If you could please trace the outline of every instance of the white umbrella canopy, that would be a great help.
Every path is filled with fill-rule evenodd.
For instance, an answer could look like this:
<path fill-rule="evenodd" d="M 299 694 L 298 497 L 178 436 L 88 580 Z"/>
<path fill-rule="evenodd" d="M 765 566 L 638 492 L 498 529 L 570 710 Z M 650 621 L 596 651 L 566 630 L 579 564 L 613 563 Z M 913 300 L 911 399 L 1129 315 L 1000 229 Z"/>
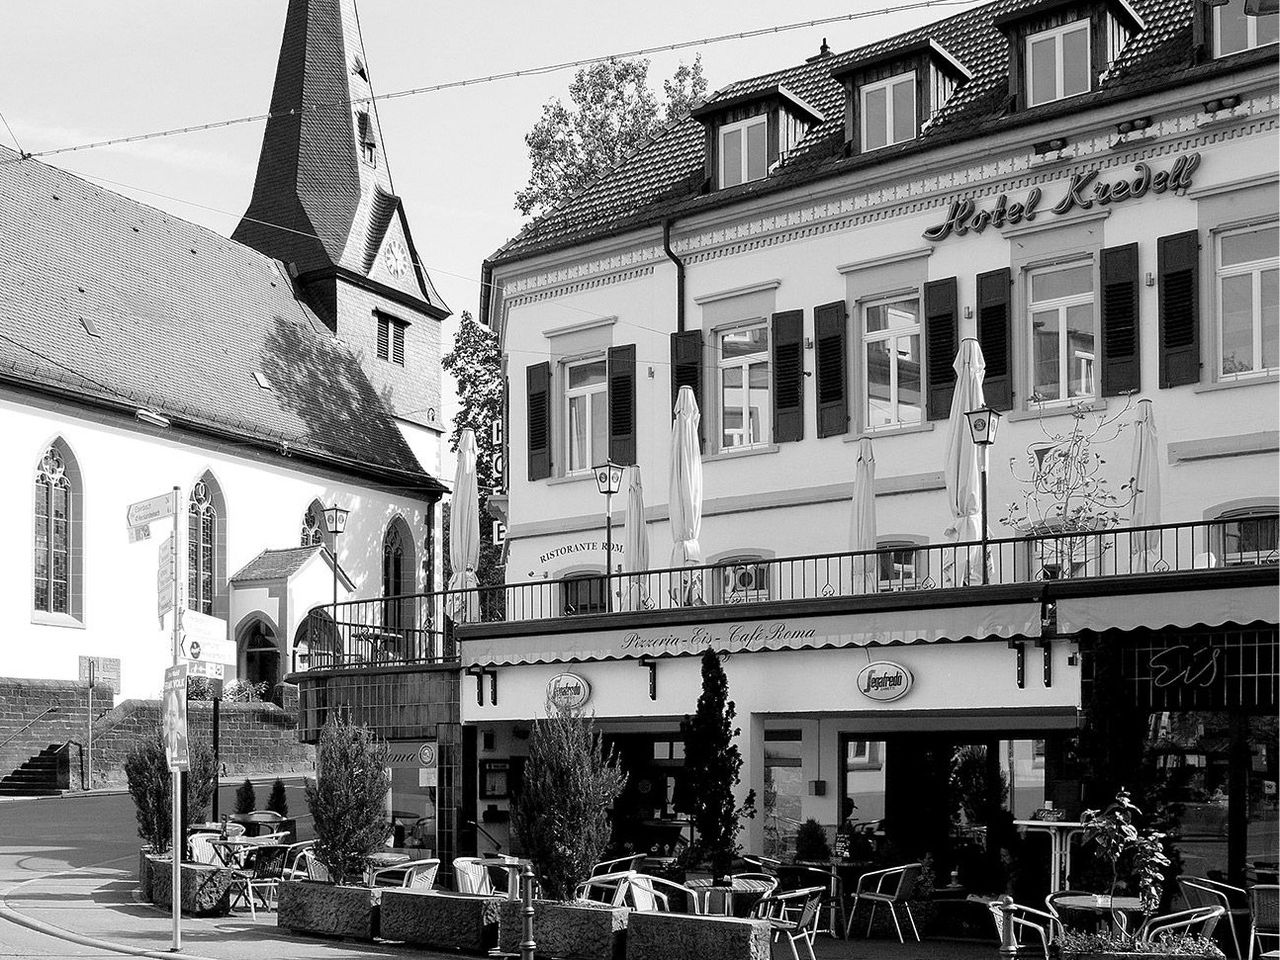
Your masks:
<path fill-rule="evenodd" d="M 650 567 L 648 529 L 645 520 L 645 512 L 640 466 L 633 465 L 628 468 L 628 496 L 624 522 L 623 567 L 625 572 L 631 574 L 642 574 Z M 646 576 L 626 577 L 621 605 L 623 610 L 639 610 L 646 608 L 649 595 Z"/>
<path fill-rule="evenodd" d="M 452 573 L 448 585 L 449 590 L 464 590 L 478 586 L 476 570 L 479 560 L 480 543 L 478 485 L 476 470 L 476 444 L 473 431 L 468 427 L 461 432 L 457 450 L 457 460 L 451 505 L 449 550 Z M 477 593 L 473 591 L 468 593 L 449 594 L 445 612 L 456 622 L 475 622 L 479 620 L 479 602 Z"/>
<path fill-rule="evenodd" d="M 675 415 L 672 428 L 669 510 L 673 542 L 671 567 L 700 564 L 703 560 L 699 541 L 702 510 L 703 478 L 698 433 L 700 412 L 690 387 L 681 386 L 674 409 Z M 700 578 L 690 578 L 681 588 L 677 602 L 685 604 L 702 602 Z"/>
<path fill-rule="evenodd" d="M 1158 435 L 1154 418 L 1153 405 L 1149 399 L 1139 400 L 1134 426 L 1134 439 L 1132 465 L 1133 498 L 1131 504 L 1133 527 L 1160 525 L 1161 520 L 1161 491 L 1158 452 Z M 1147 571 L 1150 555 L 1159 551 L 1160 531 L 1149 531 L 1131 537 L 1131 549 L 1138 570 Z"/>
<path fill-rule="evenodd" d="M 972 542 L 980 539 L 982 526 L 978 450 L 973 441 L 965 413 L 985 406 L 984 390 L 985 362 L 979 343 L 975 339 L 965 338 L 952 365 L 957 375 L 949 418 L 944 467 L 944 475 L 953 522 L 944 532 L 947 537 L 956 542 Z M 955 586 L 981 582 L 981 547 L 972 547 L 954 558 L 951 580 Z"/>
<path fill-rule="evenodd" d="M 849 548 L 855 554 L 876 549 L 878 545 L 875 503 L 875 459 L 871 440 L 864 437 L 858 441 L 855 457 Z M 873 555 L 855 557 L 853 565 L 853 589 L 855 593 L 877 592 L 879 577 L 878 558 Z"/>

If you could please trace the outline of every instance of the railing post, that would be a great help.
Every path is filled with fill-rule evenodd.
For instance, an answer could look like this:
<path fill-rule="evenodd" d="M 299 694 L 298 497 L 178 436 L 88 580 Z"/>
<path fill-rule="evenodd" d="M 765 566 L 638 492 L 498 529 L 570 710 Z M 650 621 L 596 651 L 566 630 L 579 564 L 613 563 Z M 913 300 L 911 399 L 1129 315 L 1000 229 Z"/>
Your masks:
<path fill-rule="evenodd" d="M 531 861 L 526 861 L 521 876 L 522 912 L 522 940 L 519 947 L 521 960 L 534 960 L 536 947 L 533 926 L 534 913 L 533 896 L 534 874 Z"/>
<path fill-rule="evenodd" d="M 995 905 L 1001 914 L 1001 940 L 998 952 L 999 957 L 1015 958 L 1018 954 L 1018 946 L 1015 933 L 1013 919 L 1013 906 L 1014 902 L 1011 896 L 1005 895 L 999 899 Z"/>

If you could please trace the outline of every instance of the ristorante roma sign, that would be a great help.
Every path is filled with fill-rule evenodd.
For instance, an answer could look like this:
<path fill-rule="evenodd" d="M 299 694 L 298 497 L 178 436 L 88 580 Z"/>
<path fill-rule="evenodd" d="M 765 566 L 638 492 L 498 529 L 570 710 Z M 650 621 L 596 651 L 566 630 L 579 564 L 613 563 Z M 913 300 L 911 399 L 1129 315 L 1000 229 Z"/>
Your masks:
<path fill-rule="evenodd" d="M 1154 171 L 1146 162 L 1140 162 L 1133 167 L 1137 176 L 1104 179 L 1097 168 L 1073 174 L 1067 183 L 1065 192 L 1047 212 L 1057 215 L 1142 197 L 1148 194 L 1183 193 L 1192 186 L 1192 174 L 1200 164 L 1200 154 L 1177 156 L 1170 168 Z M 999 194 L 991 207 L 979 209 L 975 200 L 966 196 L 950 203 L 946 220 L 925 230 L 922 235 L 927 240 L 938 242 L 953 236 L 961 236 L 971 231 L 980 234 L 989 226 L 1000 227 L 1034 221 L 1042 211 L 1043 191 L 1033 186 L 1021 200 L 1011 200 L 1005 193 Z"/>

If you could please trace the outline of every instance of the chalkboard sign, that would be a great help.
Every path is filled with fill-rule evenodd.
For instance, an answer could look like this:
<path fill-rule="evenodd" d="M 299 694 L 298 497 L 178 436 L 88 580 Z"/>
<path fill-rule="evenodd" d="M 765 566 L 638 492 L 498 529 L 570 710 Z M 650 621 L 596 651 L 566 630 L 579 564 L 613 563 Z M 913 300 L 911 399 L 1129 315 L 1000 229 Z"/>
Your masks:
<path fill-rule="evenodd" d="M 836 834 L 835 841 L 835 860 L 849 860 L 850 850 L 850 838 L 847 833 L 841 832 Z"/>

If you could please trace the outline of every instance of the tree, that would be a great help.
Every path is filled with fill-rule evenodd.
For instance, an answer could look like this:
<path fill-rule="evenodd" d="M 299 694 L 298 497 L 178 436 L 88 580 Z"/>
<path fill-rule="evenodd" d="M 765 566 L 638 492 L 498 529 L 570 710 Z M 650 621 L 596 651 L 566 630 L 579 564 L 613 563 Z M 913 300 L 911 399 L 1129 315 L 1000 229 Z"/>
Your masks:
<path fill-rule="evenodd" d="M 277 813 L 284 817 L 288 817 L 288 805 L 285 787 L 282 778 L 277 778 L 274 782 L 267 803 L 267 810 Z"/>
<path fill-rule="evenodd" d="M 613 752 L 606 752 L 593 720 L 578 710 L 549 705 L 547 718 L 534 721 L 528 744 L 529 755 L 525 763 L 522 789 L 514 808 L 513 825 L 526 853 L 536 865 L 545 895 L 560 902 L 575 899 L 578 886 L 585 881 L 606 850 L 613 833 L 608 811 L 622 791 L 626 779 Z"/>
<path fill-rule="evenodd" d="M 611 59 L 580 69 L 569 87 L 569 105 L 554 97 L 543 105 L 542 114 L 525 137 L 532 165 L 528 184 L 516 194 L 516 207 L 522 214 L 539 216 L 560 204 L 641 147 L 661 126 L 682 116 L 707 89 L 699 55 L 690 66 L 682 62 L 671 79 L 664 81 L 665 104 L 660 108 L 658 99 L 648 84 L 648 59 Z"/>
<path fill-rule="evenodd" d="M 247 777 L 237 789 L 235 796 L 235 814 L 246 814 L 256 810 L 256 798 L 255 789 L 251 781 Z"/>
<path fill-rule="evenodd" d="M 318 780 L 306 784 L 306 800 L 313 819 L 316 858 L 327 867 L 335 883 L 340 884 L 363 873 L 370 855 L 385 843 L 390 828 L 385 815 L 386 797 L 390 789 L 386 744 L 378 741 L 367 727 L 353 725 L 336 716 L 330 718 L 322 730 L 316 753 Z"/>
<path fill-rule="evenodd" d="M 125 759 L 125 771 L 129 792 L 135 804 L 139 836 L 157 853 L 169 849 L 171 844 L 171 794 L 172 777 L 167 764 L 162 734 L 158 732 L 136 744 Z M 190 741 L 189 746 L 189 769 L 187 773 L 186 805 L 182 813 L 182 822 L 205 820 L 216 784 L 216 772 L 212 749 L 203 742 Z"/>
<path fill-rule="evenodd" d="M 742 804 L 737 804 L 734 791 L 739 782 L 743 760 L 735 739 L 741 732 L 733 723 L 737 707 L 728 697 L 728 681 L 719 657 L 712 649 L 703 653 L 701 668 L 702 688 L 694 716 L 685 716 L 681 726 L 685 747 L 685 767 L 691 799 L 691 811 L 697 834 L 690 856 L 694 859 L 705 860 L 717 874 L 727 873 L 740 847 L 737 840 L 741 819 L 755 817 L 755 791 L 750 790 Z"/>

